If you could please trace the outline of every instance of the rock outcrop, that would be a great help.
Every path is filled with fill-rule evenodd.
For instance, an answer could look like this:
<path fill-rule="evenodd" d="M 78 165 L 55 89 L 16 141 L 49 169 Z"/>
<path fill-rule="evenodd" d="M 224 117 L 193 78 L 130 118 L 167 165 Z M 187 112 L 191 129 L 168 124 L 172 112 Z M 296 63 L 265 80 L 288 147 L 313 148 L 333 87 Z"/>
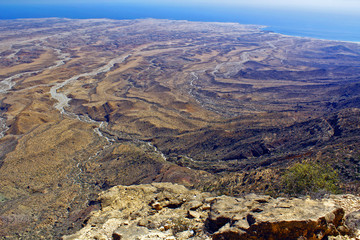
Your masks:
<path fill-rule="evenodd" d="M 224 196 L 213 196 L 209 193 L 200 192 L 196 190 L 189 190 L 181 185 L 166 183 L 153 183 L 146 185 L 120 186 L 114 187 L 100 194 L 101 210 L 92 213 L 85 222 L 86 226 L 75 234 L 63 237 L 63 240 L 90 239 L 111 239 L 115 240 L 124 239 L 128 240 L 143 239 L 213 239 L 217 240 L 230 239 L 326 239 L 330 237 L 334 239 L 349 239 L 354 237 L 359 226 L 359 213 L 355 211 L 360 203 L 360 198 L 352 195 L 334 196 L 319 200 L 313 200 L 309 198 L 273 198 L 269 196 L 252 194 L 239 198 Z M 346 219 L 347 210 L 353 211 Z M 345 205 L 351 202 L 351 206 Z"/>

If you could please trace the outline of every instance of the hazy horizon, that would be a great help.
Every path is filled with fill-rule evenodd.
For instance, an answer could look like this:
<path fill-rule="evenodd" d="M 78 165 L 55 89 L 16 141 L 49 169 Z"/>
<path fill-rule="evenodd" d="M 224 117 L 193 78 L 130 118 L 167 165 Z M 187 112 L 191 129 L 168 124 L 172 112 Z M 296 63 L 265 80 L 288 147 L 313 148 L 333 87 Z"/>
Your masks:
<path fill-rule="evenodd" d="M 259 0 L 248 1 L 240 0 L 224 0 L 220 1 L 210 0 L 188 0 L 176 1 L 154 0 L 150 1 L 140 0 L 105 0 L 101 1 L 93 0 L 2 0 L 0 4 L 1 9 L 0 19 L 60 17 L 80 19 L 93 18 L 127 19 L 146 18 L 154 18 L 178 20 L 228 22 L 237 22 L 243 24 L 252 24 L 269 26 L 269 30 L 289 35 L 312 37 L 326 39 L 360 42 L 360 1 L 354 0 L 296 0 L 292 1 L 278 0 L 271 1 Z"/>
<path fill-rule="evenodd" d="M 309 11 L 332 12 L 343 14 L 347 14 L 351 13 L 360 14 L 360 1 L 356 0 L 295 0 L 291 1 L 285 0 L 275 0 L 271 1 L 265 0 L 254 0 L 250 1 L 240 0 L 222 0 L 221 2 L 216 0 L 187 0 L 177 1 L 155 0 L 148 1 L 144 0 L 101 0 L 103 1 L 95 0 L 1 0 L 0 5 L 4 4 L 19 5 L 23 4 L 28 5 L 37 4 L 48 5 L 57 4 L 61 5 L 72 4 L 86 4 L 84 5 L 101 3 L 108 4 L 137 4 L 154 5 L 177 6 L 202 6 L 209 7 L 207 6 L 240 7 L 253 7 L 277 9 L 302 10 Z"/>

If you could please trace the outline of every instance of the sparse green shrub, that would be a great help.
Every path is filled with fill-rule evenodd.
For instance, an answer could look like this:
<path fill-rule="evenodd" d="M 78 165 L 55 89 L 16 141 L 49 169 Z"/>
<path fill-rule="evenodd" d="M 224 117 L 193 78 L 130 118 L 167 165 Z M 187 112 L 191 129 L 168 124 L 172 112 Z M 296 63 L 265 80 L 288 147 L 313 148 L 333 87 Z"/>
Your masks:
<path fill-rule="evenodd" d="M 6 201 L 6 199 L 1 193 L 0 195 L 0 202 L 2 202 Z"/>
<path fill-rule="evenodd" d="M 291 195 L 307 194 L 307 195 L 323 191 L 331 193 L 337 193 L 339 190 L 337 185 L 338 181 L 338 175 L 336 171 L 328 165 L 322 166 L 318 164 L 314 163 L 298 163 L 293 166 L 286 171 L 282 178 L 282 182 L 285 192 Z"/>

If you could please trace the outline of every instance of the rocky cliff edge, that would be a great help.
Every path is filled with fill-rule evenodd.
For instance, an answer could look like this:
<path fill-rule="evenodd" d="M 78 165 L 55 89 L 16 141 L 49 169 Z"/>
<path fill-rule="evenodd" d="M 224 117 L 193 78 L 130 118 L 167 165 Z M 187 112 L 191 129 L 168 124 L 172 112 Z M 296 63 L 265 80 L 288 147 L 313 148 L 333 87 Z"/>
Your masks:
<path fill-rule="evenodd" d="M 273 198 L 269 196 L 251 194 L 240 198 L 225 196 L 212 196 L 211 194 L 188 189 L 183 186 L 169 183 L 153 183 L 146 185 L 120 186 L 114 187 L 100 194 L 99 199 L 101 210 L 93 212 L 84 222 L 84 228 L 72 235 L 63 236 L 62 240 L 88 239 L 109 240 L 137 240 L 150 239 L 154 240 L 197 239 L 213 239 L 217 240 L 228 239 L 359 239 L 360 219 L 360 197 L 352 195 L 333 195 L 320 200 L 315 200 L 308 198 Z"/>

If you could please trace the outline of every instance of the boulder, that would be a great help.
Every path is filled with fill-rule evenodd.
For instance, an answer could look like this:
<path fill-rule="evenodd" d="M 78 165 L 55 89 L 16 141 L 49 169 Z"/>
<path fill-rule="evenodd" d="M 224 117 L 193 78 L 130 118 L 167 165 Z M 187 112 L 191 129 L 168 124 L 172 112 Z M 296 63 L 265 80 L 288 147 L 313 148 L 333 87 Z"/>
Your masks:
<path fill-rule="evenodd" d="M 337 228 L 343 224 L 344 210 L 334 204 L 331 199 L 318 200 L 304 199 L 292 199 L 280 198 L 274 199 L 267 196 L 249 195 L 243 198 L 233 198 L 224 196 L 216 198 L 212 203 L 207 224 L 208 230 L 213 233 L 213 239 L 220 239 L 296 239 L 303 236 L 307 239 L 321 239 L 327 236 L 336 235 L 340 234 Z"/>

